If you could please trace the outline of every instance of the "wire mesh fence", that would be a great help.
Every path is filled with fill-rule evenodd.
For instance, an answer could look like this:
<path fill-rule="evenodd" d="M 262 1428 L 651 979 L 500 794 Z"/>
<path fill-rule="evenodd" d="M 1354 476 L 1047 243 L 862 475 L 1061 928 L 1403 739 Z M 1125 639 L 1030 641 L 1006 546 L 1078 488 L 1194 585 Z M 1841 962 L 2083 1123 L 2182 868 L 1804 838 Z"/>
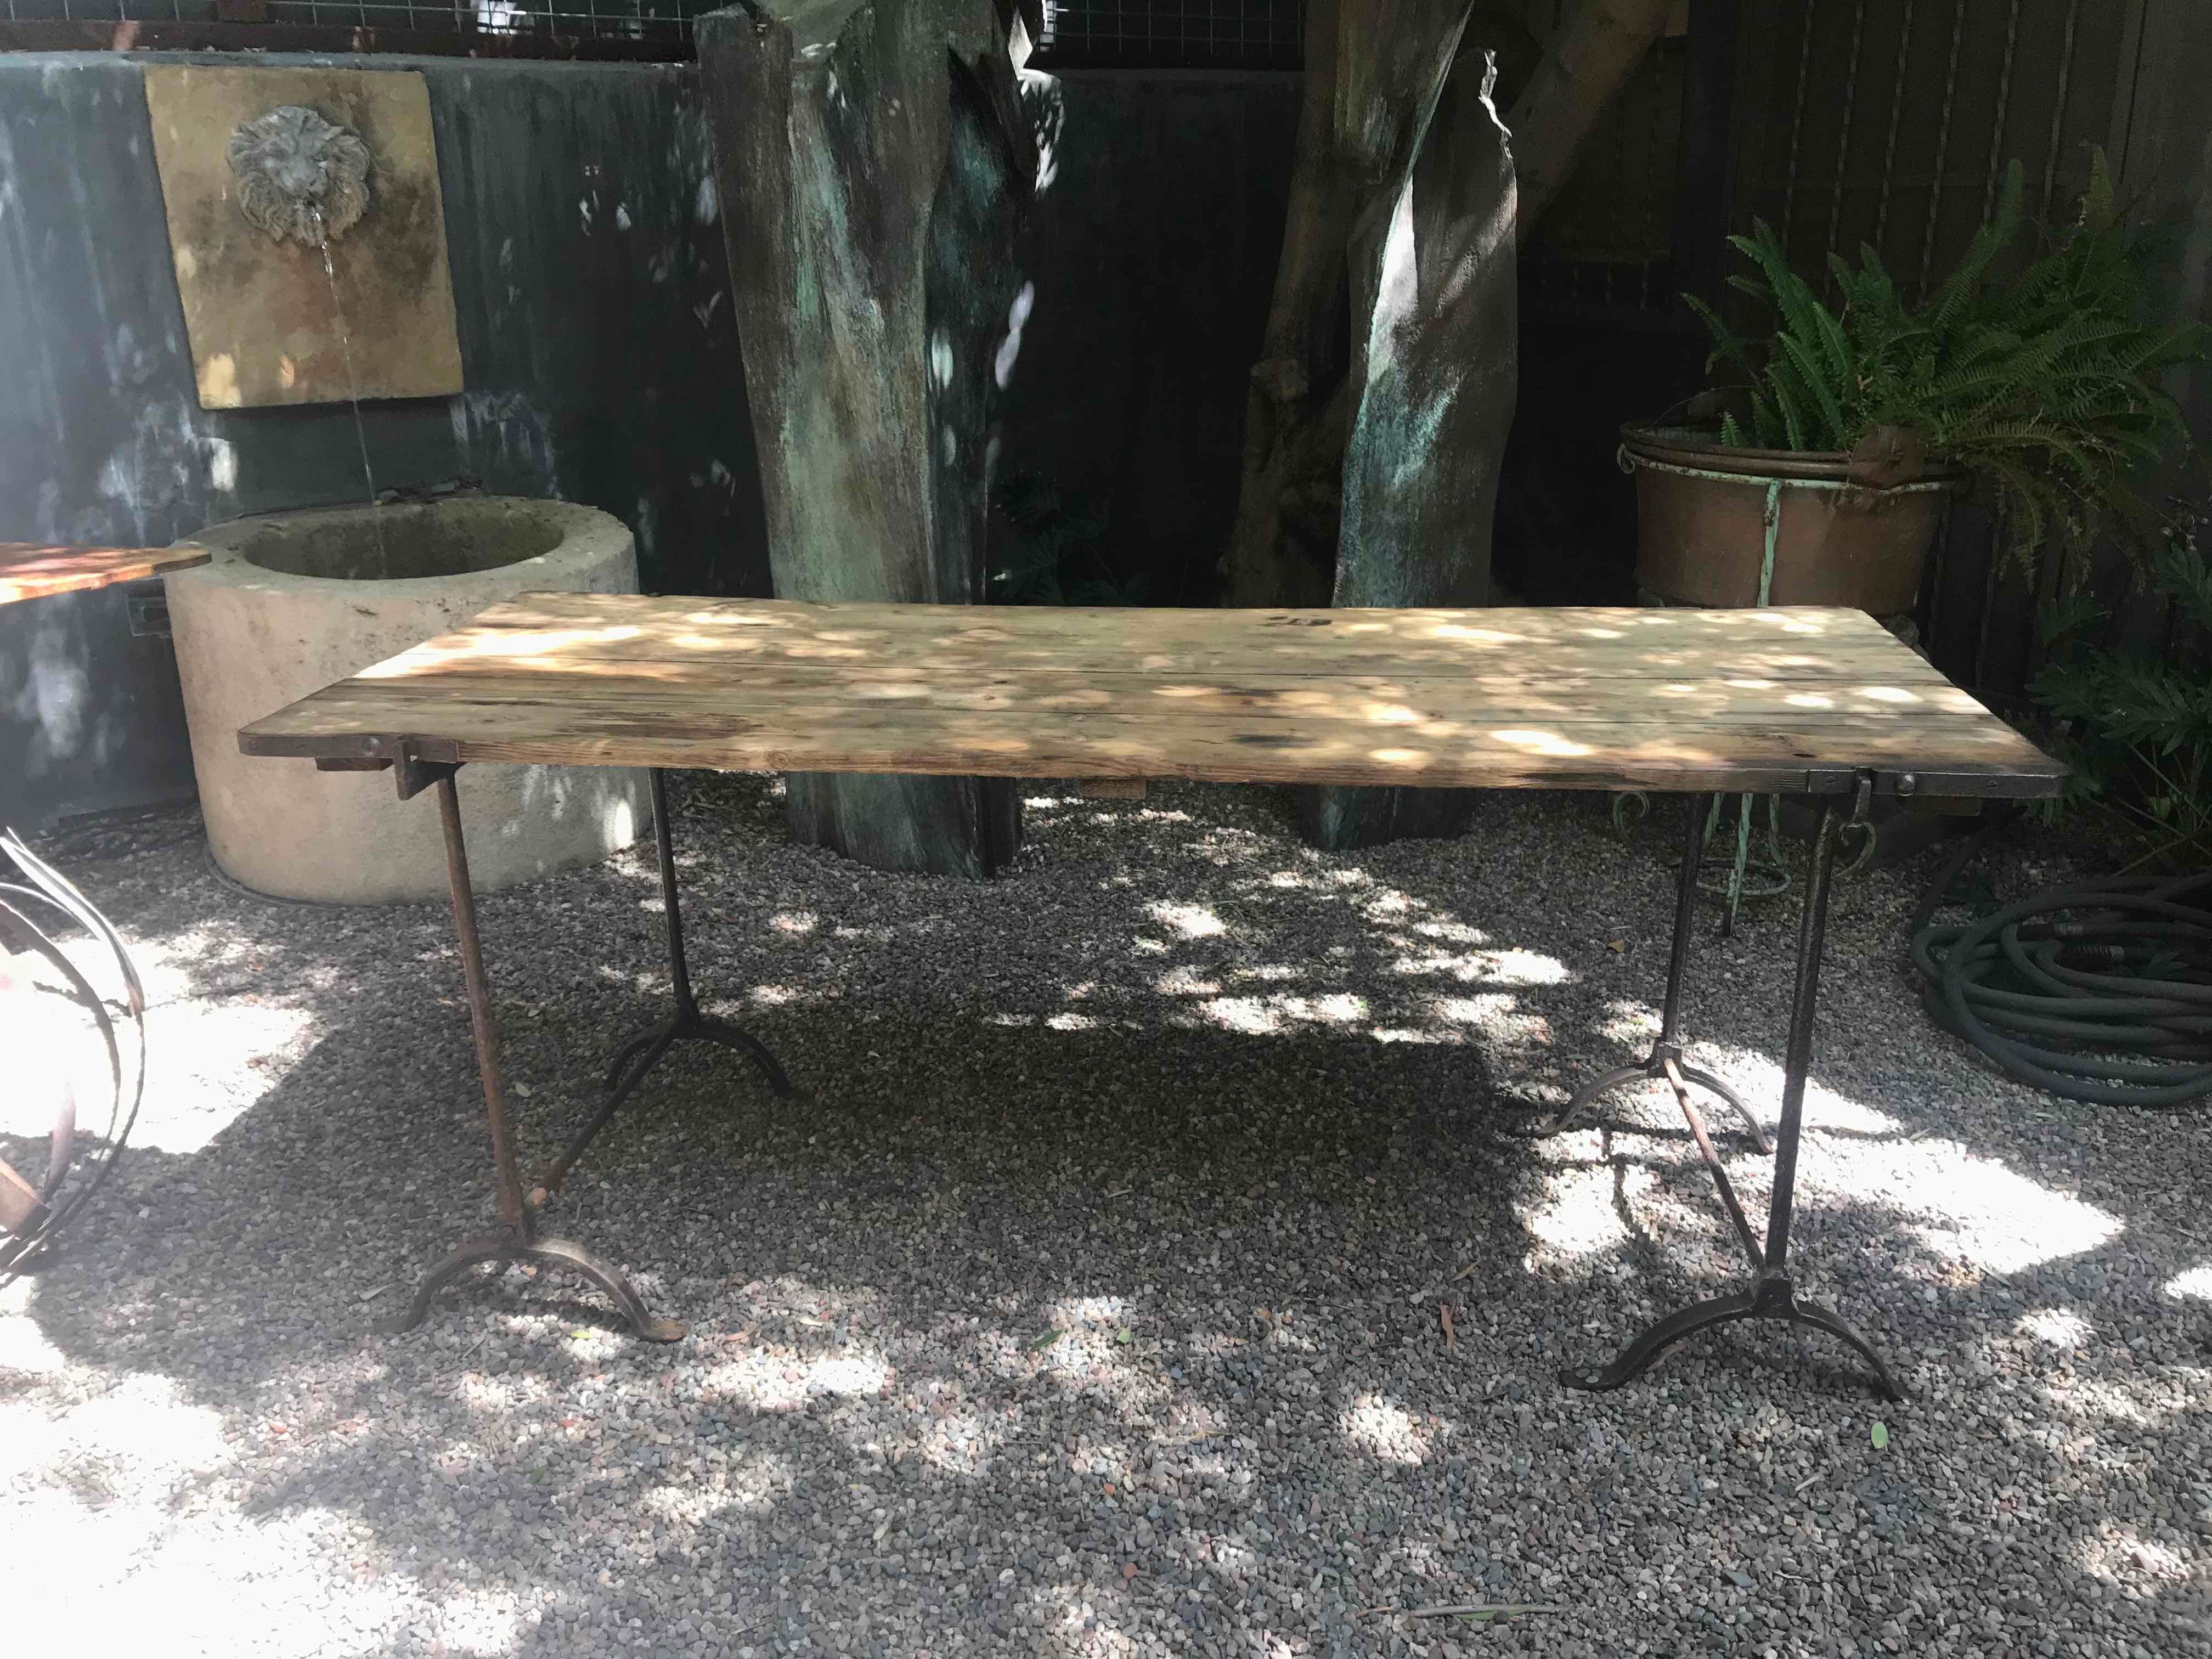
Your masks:
<path fill-rule="evenodd" d="M 635 48 L 638 55 L 679 59 L 693 55 L 693 21 L 723 0 L 560 0 L 548 6 L 523 0 L 466 0 L 441 4 L 436 0 L 4 0 L 6 21 L 11 24 L 269 25 L 298 30 L 331 30 L 334 36 L 357 31 L 398 38 L 477 37 L 520 44 L 533 39 L 590 41 Z"/>
<path fill-rule="evenodd" d="M 1098 67 L 1296 69 L 1301 63 L 1302 9 L 1300 0 L 1046 0 L 1036 59 L 1041 68 Z"/>
<path fill-rule="evenodd" d="M 438 37 L 474 37 L 518 46 L 532 39 L 592 42 L 629 48 L 636 55 L 681 59 L 694 54 L 694 20 L 727 0 L 2 0 L 8 24 L 272 25 L 305 30 L 359 31 L 416 42 Z M 1301 64 L 1302 0 L 1043 0 L 1036 59 L 1040 67 L 1189 68 L 1294 70 Z"/>

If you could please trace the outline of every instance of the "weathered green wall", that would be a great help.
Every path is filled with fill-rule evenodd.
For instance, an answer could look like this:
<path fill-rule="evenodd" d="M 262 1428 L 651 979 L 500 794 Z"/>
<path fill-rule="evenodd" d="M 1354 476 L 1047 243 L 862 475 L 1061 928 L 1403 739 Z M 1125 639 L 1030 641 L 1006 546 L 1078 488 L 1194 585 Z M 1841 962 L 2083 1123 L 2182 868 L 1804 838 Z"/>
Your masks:
<path fill-rule="evenodd" d="M 347 405 L 209 414 L 198 408 L 139 76 L 145 61 L 298 64 L 421 70 L 428 79 L 467 392 L 364 406 L 365 433 L 380 485 L 421 485 L 472 473 L 491 491 L 572 498 L 615 513 L 635 529 L 646 583 L 672 590 L 766 592 L 757 482 L 704 125 L 684 67 L 432 58 L 63 53 L 0 56 L 0 539 L 162 544 L 241 512 L 362 499 L 360 455 Z M 56 814 L 191 794 L 190 767 L 167 641 L 131 636 L 125 594 L 114 590 L 0 610 L 0 814 L 28 829 Z"/>

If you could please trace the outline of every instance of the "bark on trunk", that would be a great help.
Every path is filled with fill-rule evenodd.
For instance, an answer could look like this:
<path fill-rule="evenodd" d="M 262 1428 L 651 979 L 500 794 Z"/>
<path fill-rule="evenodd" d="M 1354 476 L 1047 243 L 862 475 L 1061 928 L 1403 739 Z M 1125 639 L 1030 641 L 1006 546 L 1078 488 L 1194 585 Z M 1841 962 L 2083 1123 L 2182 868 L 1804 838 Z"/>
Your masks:
<path fill-rule="evenodd" d="M 1516 382 L 1513 161 L 1491 101 L 1487 54 L 1455 60 L 1468 10 L 1464 0 L 1314 0 L 1308 11 L 1307 80 L 1288 222 L 1261 363 L 1253 371 L 1240 512 L 1224 565 L 1225 604 L 1240 606 L 1480 605 L 1488 601 L 1492 510 Z M 1302 790 L 1300 812 L 1309 835 L 1325 846 L 1346 847 L 1407 834 L 1448 833 L 1464 819 L 1467 797 L 1417 789 Z"/>
<path fill-rule="evenodd" d="M 1519 190 L 1518 228 L 1524 240 L 1568 179 L 1590 131 L 1665 27 L 1675 0 L 1583 0 L 1547 46 L 1538 66 L 1505 118 L 1512 141 Z"/>
<path fill-rule="evenodd" d="M 1240 508 L 1223 568 L 1225 604 L 1234 606 L 1326 605 L 1334 586 L 1345 447 L 1357 406 L 1352 343 L 1366 336 L 1366 319 L 1353 314 L 1352 246 L 1363 221 L 1401 195 L 1451 65 L 1468 11 L 1468 0 L 1311 0 L 1307 9 L 1304 82 L 1297 154 L 1282 249 L 1260 362 L 1251 370 Z"/>
<path fill-rule="evenodd" d="M 1514 160 L 1491 100 L 1493 73 L 1486 61 L 1463 59 L 1442 91 L 1416 161 L 1394 202 L 1378 203 L 1354 240 L 1352 313 L 1368 320 L 1352 372 L 1359 393 L 1343 460 L 1343 510 L 1332 603 L 1338 606 L 1479 606 L 1490 602 L 1490 526 L 1518 381 Z M 1302 792 L 1302 815 L 1308 835 L 1322 846 L 1346 848 L 1402 836 L 1456 833 L 1473 804 L 1468 791 L 1327 787 Z"/>
<path fill-rule="evenodd" d="M 994 400 L 1012 362 L 1000 361 L 1016 287 L 1013 241 L 1034 181 L 1035 147 L 1018 104 L 1003 21 L 993 0 L 744 0 L 699 19 L 696 32 L 738 322 L 761 462 L 775 592 L 780 598 L 972 604 L 986 598 L 985 544 Z M 880 868 L 981 876 L 1005 864 L 1018 842 L 1018 795 L 1005 780 L 793 773 L 787 780 L 789 832 Z"/>

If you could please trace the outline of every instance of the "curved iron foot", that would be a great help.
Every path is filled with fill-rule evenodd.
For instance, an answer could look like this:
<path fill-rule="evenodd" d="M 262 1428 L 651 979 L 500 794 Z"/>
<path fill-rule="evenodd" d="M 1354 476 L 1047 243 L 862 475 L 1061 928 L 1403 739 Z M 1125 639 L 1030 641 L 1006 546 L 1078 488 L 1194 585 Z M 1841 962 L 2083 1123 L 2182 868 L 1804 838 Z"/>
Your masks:
<path fill-rule="evenodd" d="M 1791 1322 L 1832 1335 L 1856 1352 L 1873 1369 L 1881 1393 L 1892 1401 L 1902 1401 L 1905 1395 L 1875 1348 L 1836 1313 L 1820 1304 L 1793 1302 L 1788 1316 Z"/>
<path fill-rule="evenodd" d="M 1559 1378 L 1564 1386 L 1589 1391 L 1610 1391 L 1638 1377 L 1666 1349 L 1685 1338 L 1705 1328 L 1748 1319 L 1769 1319 L 1804 1326 L 1836 1337 L 1852 1349 L 1871 1366 L 1878 1390 L 1893 1401 L 1905 1398 L 1892 1373 L 1872 1347 L 1838 1316 L 1821 1305 L 1796 1303 L 1787 1277 L 1763 1277 L 1757 1288 L 1700 1302 L 1662 1318 L 1642 1333 L 1608 1364 L 1600 1369 L 1564 1370 Z"/>
<path fill-rule="evenodd" d="M 641 1083 L 646 1076 L 686 1032 L 682 1020 L 678 1018 L 648 1032 L 625 1046 L 609 1068 L 605 1085 L 609 1097 L 597 1122 L 600 1123 Z"/>
<path fill-rule="evenodd" d="M 702 1017 L 696 1021 L 693 1029 L 678 1035 L 702 1039 L 749 1055 L 775 1093 L 780 1097 L 791 1098 L 795 1093 L 793 1085 L 771 1051 L 752 1034 L 731 1022 Z"/>
<path fill-rule="evenodd" d="M 1577 1089 L 1567 1105 L 1556 1114 L 1531 1126 L 1527 1133 L 1535 1138 L 1546 1138 L 1576 1126 L 1599 1097 L 1620 1085 L 1642 1080 L 1666 1081 L 1667 1054 L 1656 1052 L 1644 1061 L 1613 1068 Z M 1751 1140 L 1762 1155 L 1770 1155 L 1773 1148 L 1763 1128 L 1736 1091 L 1709 1072 L 1681 1065 L 1678 1059 L 1675 1063 L 1683 1079 L 1715 1094 L 1731 1108 Z"/>
<path fill-rule="evenodd" d="M 606 1293 L 641 1339 L 659 1342 L 678 1341 L 689 1332 L 684 1323 L 653 1316 L 620 1271 L 571 1241 L 557 1238 L 524 1240 L 488 1235 L 468 1240 L 431 1268 L 422 1281 L 407 1310 L 375 1325 L 380 1334 L 398 1334 L 416 1328 L 425 1318 L 438 1292 L 460 1272 L 475 1265 L 533 1261 L 568 1267 L 582 1274 Z"/>
<path fill-rule="evenodd" d="M 646 1031 L 621 1048 L 607 1066 L 603 1086 L 605 1091 L 614 1092 L 621 1084 L 625 1072 L 632 1060 L 643 1050 L 659 1043 L 662 1049 L 672 1040 L 677 1021 L 669 1021 Z M 646 1063 L 646 1070 L 659 1058 L 657 1051 Z"/>
<path fill-rule="evenodd" d="M 400 1334 L 416 1328 L 422 1322 L 438 1291 L 458 1273 L 474 1264 L 512 1260 L 515 1247 L 511 1240 L 485 1236 L 468 1240 L 433 1267 L 422 1280 L 407 1310 L 375 1323 L 374 1328 L 381 1334 Z"/>
<path fill-rule="evenodd" d="M 1711 1073 L 1686 1066 L 1677 1067 L 1685 1080 L 1697 1085 L 1719 1097 L 1733 1109 L 1750 1139 L 1761 1155 L 1771 1155 L 1772 1146 L 1763 1127 L 1746 1104 L 1732 1088 Z"/>
<path fill-rule="evenodd" d="M 695 1010 L 683 1012 L 633 1039 L 618 1050 L 608 1066 L 604 1086 L 614 1098 L 605 1110 L 610 1110 L 635 1089 L 677 1042 L 690 1040 L 706 1041 L 744 1054 L 751 1059 L 775 1094 L 787 1099 L 795 1093 L 793 1086 L 771 1050 L 756 1036 L 734 1023 L 702 1015 Z"/>
<path fill-rule="evenodd" d="M 630 1322 L 636 1334 L 643 1340 L 658 1342 L 678 1341 L 688 1334 L 688 1325 L 683 1322 L 659 1317 L 652 1314 L 620 1271 L 573 1241 L 556 1237 L 537 1239 L 526 1252 L 527 1258 L 568 1267 L 599 1285 L 615 1303 L 619 1312 Z"/>
<path fill-rule="evenodd" d="M 1536 1138 L 1546 1138 L 1575 1126 L 1600 1096 L 1624 1083 L 1660 1076 L 1649 1060 L 1613 1068 L 1576 1091 L 1566 1106 L 1556 1113 L 1531 1125 L 1528 1133 Z"/>
<path fill-rule="evenodd" d="M 1600 1369 L 1564 1370 L 1559 1378 L 1564 1386 L 1590 1391 L 1607 1391 L 1620 1388 L 1637 1377 L 1668 1346 L 1700 1329 L 1753 1316 L 1756 1299 L 1749 1292 L 1738 1292 L 1696 1304 L 1663 1317 L 1641 1334 L 1608 1364 Z"/>
<path fill-rule="evenodd" d="M 563 1152 L 537 1175 L 527 1200 L 532 1208 L 542 1206 L 560 1188 L 568 1172 L 658 1063 L 681 1040 L 701 1040 L 743 1053 L 751 1059 L 778 1097 L 791 1098 L 795 1090 L 778 1061 L 763 1043 L 736 1024 L 704 1016 L 692 1007 L 631 1040 L 617 1051 L 606 1071 L 605 1099 Z"/>

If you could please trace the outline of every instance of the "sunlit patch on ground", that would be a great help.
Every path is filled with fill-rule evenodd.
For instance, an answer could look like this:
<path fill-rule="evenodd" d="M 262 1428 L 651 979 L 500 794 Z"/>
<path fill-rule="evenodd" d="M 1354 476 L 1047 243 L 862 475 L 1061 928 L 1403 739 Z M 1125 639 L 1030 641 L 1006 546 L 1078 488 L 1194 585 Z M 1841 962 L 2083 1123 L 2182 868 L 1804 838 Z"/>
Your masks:
<path fill-rule="evenodd" d="M 2093 1328 L 2077 1314 L 2069 1310 L 2045 1309 L 2022 1316 L 2017 1326 L 2021 1333 L 2057 1348 L 2068 1349 L 2077 1347 L 2093 1337 Z"/>
<path fill-rule="evenodd" d="M 1226 926 L 1212 910 L 1204 906 L 1163 902 L 1148 906 L 1148 915 L 1183 939 L 1193 939 L 1218 936 L 1227 931 Z"/>
<path fill-rule="evenodd" d="M 1535 1246 L 1529 1257 L 1530 1266 L 1574 1261 L 1618 1249 L 1628 1241 L 1629 1231 L 1615 1207 L 1616 1176 L 1595 1159 L 1589 1166 L 1555 1172 L 1542 1183 L 1540 1196 L 1521 1206 L 1521 1218 Z M 1651 1182 L 1643 1171 L 1631 1171 L 1618 1180 L 1621 1197 L 1632 1206 L 1648 1194 Z"/>
<path fill-rule="evenodd" d="M 1417 1419 L 1401 1406 L 1375 1395 L 1362 1395 L 1345 1413 L 1342 1425 L 1345 1436 L 1368 1453 L 1389 1462 L 1418 1465 L 1428 1455 L 1431 1437 Z"/>
<path fill-rule="evenodd" d="M 2212 1263 L 2183 1272 L 2167 1281 L 2162 1289 L 2167 1296 L 2212 1302 Z"/>
<path fill-rule="evenodd" d="M 765 1347 L 743 1359 L 722 1362 L 706 1375 L 703 1386 L 711 1393 L 761 1410 L 786 1411 L 799 1408 L 815 1395 L 871 1395 L 883 1392 L 891 1378 L 889 1368 L 879 1358 L 864 1355 L 834 1355 L 813 1357 Z"/>

